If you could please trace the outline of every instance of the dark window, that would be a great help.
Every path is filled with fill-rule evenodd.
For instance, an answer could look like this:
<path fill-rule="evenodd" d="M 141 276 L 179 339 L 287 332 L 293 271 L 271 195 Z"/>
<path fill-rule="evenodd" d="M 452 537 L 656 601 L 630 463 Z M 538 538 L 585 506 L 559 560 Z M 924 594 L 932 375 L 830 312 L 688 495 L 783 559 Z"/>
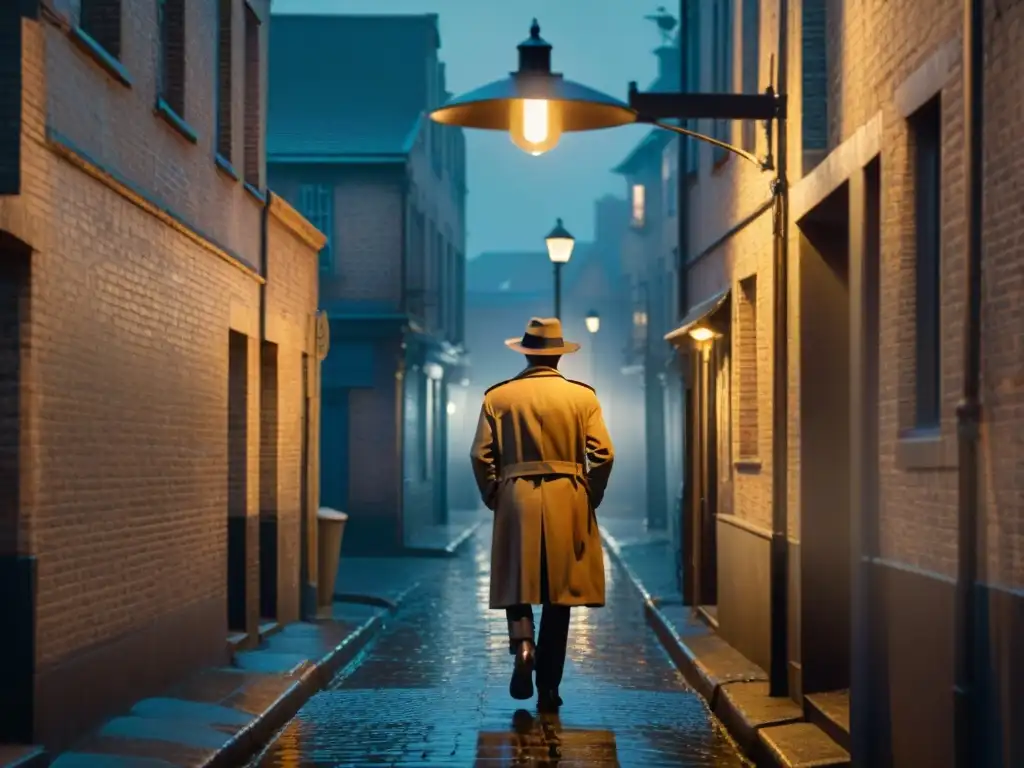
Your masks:
<path fill-rule="evenodd" d="M 760 24 L 760 0 L 742 0 L 742 89 L 745 94 L 756 94 L 759 90 Z M 743 123 L 742 132 L 743 148 L 750 152 L 756 151 L 757 121 L 747 121 Z"/>
<path fill-rule="evenodd" d="M 802 7 L 802 113 L 801 118 L 802 144 L 804 149 L 825 149 L 828 144 L 828 119 L 827 115 L 828 87 L 826 22 L 827 18 L 826 0 L 804 0 Z"/>
<path fill-rule="evenodd" d="M 334 204 L 333 187 L 322 184 L 302 184 L 300 188 L 298 209 L 309 222 L 326 236 L 327 240 L 319 255 L 319 270 L 321 274 L 332 274 L 334 270 L 334 262 L 332 244 L 334 232 L 333 210 Z"/>
<path fill-rule="evenodd" d="M 757 279 L 755 275 L 740 281 L 737 297 L 737 323 L 738 337 L 734 341 L 734 351 L 738 372 L 738 390 L 739 453 L 742 458 L 758 457 L 758 412 L 759 408 L 758 389 L 757 318 Z"/>
<path fill-rule="evenodd" d="M 158 22 L 160 38 L 160 96 L 169 107 L 179 116 L 185 116 L 185 0 L 158 0 Z"/>
<path fill-rule="evenodd" d="M 243 173 L 245 182 L 254 188 L 260 188 L 261 96 L 260 20 L 253 9 L 246 2 L 245 9 L 245 64 L 244 77 L 245 81 L 244 104 L 244 162 Z"/>
<path fill-rule="evenodd" d="M 915 426 L 929 428 L 939 425 L 940 409 L 940 291 L 941 241 L 940 237 L 941 141 L 941 114 L 939 98 L 935 98 L 911 117 L 910 124 L 912 147 L 915 227 L 915 337 L 916 341 L 915 370 Z"/>
<path fill-rule="evenodd" d="M 121 54 L 121 0 L 81 0 L 79 27 L 108 53 L 115 58 L 119 59 Z"/>
<path fill-rule="evenodd" d="M 232 156 L 232 126 L 233 88 L 232 66 L 233 48 L 232 42 L 233 26 L 233 10 L 234 0 L 219 0 L 217 54 L 218 65 L 216 86 L 217 110 L 216 118 L 217 122 L 217 154 L 231 162 Z"/>
<path fill-rule="evenodd" d="M 697 92 L 701 91 L 700 80 L 701 36 L 700 29 L 699 0 L 689 0 L 686 5 L 686 16 L 683 32 L 686 42 L 686 81 L 683 90 L 689 92 Z M 687 173 L 697 173 L 699 169 L 699 140 L 685 137 L 682 141 L 686 154 L 685 165 Z M 687 120 L 685 127 L 694 131 L 699 130 L 698 122 L 694 120 Z"/>
<path fill-rule="evenodd" d="M 734 91 L 733 76 L 733 52 L 734 54 L 732 0 L 715 0 L 713 8 L 713 29 L 712 36 L 714 68 L 713 73 L 714 78 L 713 91 L 719 93 L 730 93 Z M 721 141 L 731 142 L 731 120 L 718 119 L 714 121 L 713 137 Z M 731 155 L 727 150 L 716 146 L 712 152 L 715 164 L 725 161 Z"/>

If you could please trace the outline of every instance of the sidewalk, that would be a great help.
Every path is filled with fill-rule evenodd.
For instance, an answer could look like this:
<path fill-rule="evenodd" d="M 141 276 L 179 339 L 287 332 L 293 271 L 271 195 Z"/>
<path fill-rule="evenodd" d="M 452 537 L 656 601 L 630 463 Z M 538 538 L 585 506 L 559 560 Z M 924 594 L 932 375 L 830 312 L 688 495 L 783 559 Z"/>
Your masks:
<path fill-rule="evenodd" d="M 706 623 L 694 617 L 690 608 L 684 606 L 675 575 L 675 553 L 666 533 L 645 531 L 641 520 L 608 519 L 602 522 L 601 531 L 609 556 L 624 572 L 643 601 L 645 617 L 678 669 L 701 695 L 747 756 L 758 765 L 792 768 L 840 768 L 851 765 L 849 755 L 821 729 L 805 720 L 802 708 L 790 699 L 769 697 L 767 674 L 717 635 Z"/>
<path fill-rule="evenodd" d="M 314 694 L 326 687 L 382 630 L 392 613 L 424 583 L 429 583 L 442 560 L 427 558 L 346 558 L 341 562 L 337 584 L 350 594 L 344 602 L 335 602 L 332 620 L 288 624 L 277 634 L 263 638 L 257 650 L 236 652 L 230 666 L 207 669 L 167 691 L 163 696 L 142 700 L 124 715 L 110 720 L 70 751 L 60 754 L 52 764 L 58 768 L 167 768 L 171 766 L 236 766 L 244 763 L 274 736 Z"/>
<path fill-rule="evenodd" d="M 489 517 L 490 513 L 482 508 L 467 510 L 449 509 L 447 524 L 421 526 L 409 532 L 404 552 L 412 556 L 450 557 L 456 555 L 478 529 Z"/>

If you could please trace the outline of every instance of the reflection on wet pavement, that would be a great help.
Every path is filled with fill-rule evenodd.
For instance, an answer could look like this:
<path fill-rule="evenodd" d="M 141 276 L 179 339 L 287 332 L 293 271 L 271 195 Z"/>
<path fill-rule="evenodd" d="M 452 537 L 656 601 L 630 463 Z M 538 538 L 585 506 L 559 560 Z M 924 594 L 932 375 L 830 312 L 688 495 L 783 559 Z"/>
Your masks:
<path fill-rule="evenodd" d="M 561 690 L 565 703 L 558 715 L 537 715 L 533 702 L 515 702 L 507 693 L 510 665 L 503 612 L 487 610 L 489 528 L 480 530 L 463 556 L 444 563 L 436 578 L 411 599 L 354 668 L 337 679 L 331 688 L 310 700 L 260 761 L 261 766 L 471 765 L 484 766 L 547 765 L 570 766 L 741 766 L 745 763 L 694 692 L 683 682 L 645 623 L 640 601 L 612 567 L 608 567 L 608 606 L 600 610 L 575 610 L 570 631 L 569 661 Z"/>

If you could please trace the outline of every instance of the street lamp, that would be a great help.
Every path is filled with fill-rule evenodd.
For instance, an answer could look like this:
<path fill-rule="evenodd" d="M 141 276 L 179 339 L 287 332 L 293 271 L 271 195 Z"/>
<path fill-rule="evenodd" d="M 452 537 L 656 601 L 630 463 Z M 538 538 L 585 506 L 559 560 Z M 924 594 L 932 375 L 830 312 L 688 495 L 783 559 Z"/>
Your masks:
<path fill-rule="evenodd" d="M 555 147 L 562 133 L 600 129 L 635 123 L 644 123 L 706 142 L 746 159 L 764 171 L 776 171 L 771 186 L 775 212 L 772 274 L 773 296 L 772 529 L 770 579 L 770 694 L 776 696 L 788 694 L 788 425 L 788 227 L 787 130 L 786 111 L 789 41 L 789 0 L 778 0 L 776 74 L 779 93 L 770 85 L 761 94 L 670 92 L 639 92 L 635 82 L 629 84 L 628 104 L 569 80 L 551 71 L 551 45 L 541 38 L 538 21 L 532 23 L 529 38 L 518 46 L 520 67 L 508 77 L 454 98 L 430 114 L 432 121 L 448 125 L 509 132 L 513 143 L 536 156 Z M 731 144 L 663 121 L 670 120 L 763 120 L 768 149 L 764 160 Z M 685 35 L 680 36 L 680 59 L 686 67 Z M 777 144 L 777 159 L 772 155 L 773 137 Z M 680 269 L 681 290 L 687 270 Z M 965 0 L 966 5 L 977 4 L 979 0 Z M 687 3 L 698 0 L 682 0 L 684 11 Z"/>
<path fill-rule="evenodd" d="M 592 334 L 596 334 L 600 328 L 600 315 L 594 310 L 592 310 L 586 315 L 585 322 L 587 330 Z"/>
<path fill-rule="evenodd" d="M 585 317 L 585 323 L 587 331 L 595 338 L 591 345 L 589 356 L 591 363 L 591 379 L 595 388 L 597 385 L 597 365 L 596 342 L 596 335 L 600 328 L 600 314 L 595 310 L 590 310 Z"/>
<path fill-rule="evenodd" d="M 515 145 L 536 157 L 554 148 L 563 133 L 596 130 L 636 123 L 650 123 L 663 129 L 711 143 L 745 158 L 765 170 L 774 169 L 770 151 L 764 163 L 754 155 L 730 144 L 662 121 L 671 118 L 686 119 L 703 118 L 766 121 L 766 129 L 771 120 L 784 117 L 784 100 L 769 87 L 764 94 L 638 93 L 636 83 L 630 83 L 628 104 L 551 71 L 551 45 L 540 37 L 540 26 L 534 18 L 528 39 L 518 45 L 519 68 L 507 77 L 453 98 L 429 115 L 435 122 L 469 128 L 506 131 Z"/>
<path fill-rule="evenodd" d="M 549 258 L 554 267 L 554 280 L 555 302 L 554 313 L 556 318 L 561 319 L 560 313 L 561 307 L 561 268 L 570 260 L 574 247 L 575 239 L 564 227 L 562 219 L 558 218 L 554 228 L 545 238 Z"/>

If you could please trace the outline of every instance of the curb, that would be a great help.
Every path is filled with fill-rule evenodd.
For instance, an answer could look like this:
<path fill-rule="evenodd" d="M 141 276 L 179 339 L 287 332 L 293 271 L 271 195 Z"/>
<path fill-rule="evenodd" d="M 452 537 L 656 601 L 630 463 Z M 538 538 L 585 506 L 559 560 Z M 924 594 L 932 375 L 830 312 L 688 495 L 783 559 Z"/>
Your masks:
<path fill-rule="evenodd" d="M 442 548 L 418 547 L 404 547 L 400 556 L 416 557 L 449 558 L 456 557 L 484 523 L 482 520 L 471 524 L 446 546 Z"/>
<path fill-rule="evenodd" d="M 374 639 L 386 624 L 386 620 L 402 605 L 408 596 L 421 586 L 416 582 L 390 601 L 380 601 L 386 603 L 386 612 L 371 617 L 320 660 L 306 669 L 299 678 L 267 708 L 212 755 L 202 764 L 203 768 L 226 768 L 243 764 L 268 745 L 309 699 L 328 685 L 337 673 Z M 362 597 L 367 601 L 373 598 Z"/>
<path fill-rule="evenodd" d="M 668 621 L 642 583 L 624 559 L 619 542 L 603 528 L 599 526 L 599 531 L 612 560 L 624 573 L 643 601 L 645 618 L 674 663 L 689 683 L 705 700 L 709 707 L 713 709 L 719 684 L 710 674 Z"/>
<path fill-rule="evenodd" d="M 732 739 L 740 747 L 747 759 L 759 765 L 756 745 L 758 741 L 757 729 L 739 717 L 731 716 L 733 712 L 721 712 L 720 702 L 725 696 L 720 696 L 721 685 L 669 622 L 623 557 L 619 542 L 604 529 L 599 526 L 599 531 L 612 560 L 623 572 L 642 598 L 645 618 L 674 664 L 686 680 L 703 699 L 709 711 L 716 717 Z"/>

